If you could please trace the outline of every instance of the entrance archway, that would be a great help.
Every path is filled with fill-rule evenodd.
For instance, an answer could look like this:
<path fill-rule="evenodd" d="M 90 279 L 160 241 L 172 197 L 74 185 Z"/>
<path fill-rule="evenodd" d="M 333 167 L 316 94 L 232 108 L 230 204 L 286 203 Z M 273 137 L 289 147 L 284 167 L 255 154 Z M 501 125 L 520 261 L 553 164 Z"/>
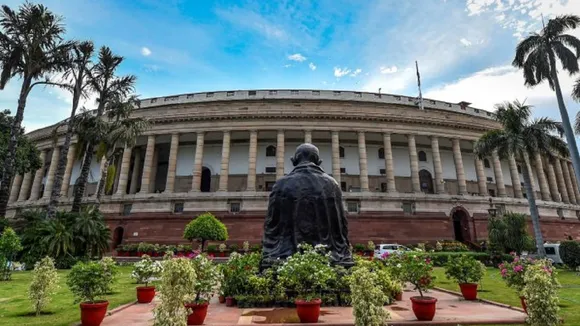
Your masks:
<path fill-rule="evenodd" d="M 432 176 L 430 172 L 424 169 L 419 171 L 419 177 L 421 189 L 421 191 L 425 193 L 432 194 L 434 193 L 433 180 Z"/>
<path fill-rule="evenodd" d="M 113 248 L 111 249 L 116 249 L 118 246 L 122 244 L 123 240 L 124 232 L 124 228 L 120 226 L 116 228 L 115 229 L 113 233 Z"/>
<path fill-rule="evenodd" d="M 211 173 L 210 169 L 206 167 L 202 167 L 201 179 L 200 190 L 202 192 L 210 192 L 211 184 Z"/>
<path fill-rule="evenodd" d="M 469 223 L 468 216 L 467 212 L 462 209 L 455 209 L 452 214 L 452 218 L 454 234 L 454 239 L 460 242 L 471 241 L 471 235 L 469 229 Z"/>

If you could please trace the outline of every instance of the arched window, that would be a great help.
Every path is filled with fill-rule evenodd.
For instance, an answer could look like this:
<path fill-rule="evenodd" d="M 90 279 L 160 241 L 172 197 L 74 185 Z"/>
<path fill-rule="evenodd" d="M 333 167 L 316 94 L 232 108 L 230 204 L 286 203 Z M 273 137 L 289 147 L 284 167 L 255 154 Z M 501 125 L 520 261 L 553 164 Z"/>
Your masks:
<path fill-rule="evenodd" d="M 521 165 L 517 165 L 517 170 L 520 175 L 522 172 L 522 170 Z"/>
<path fill-rule="evenodd" d="M 488 159 L 484 159 L 483 161 L 485 169 L 486 168 L 490 168 L 490 163 Z"/>
<path fill-rule="evenodd" d="M 339 147 L 339 156 L 340 158 L 344 158 L 345 156 L 345 152 L 344 147 L 340 146 L 342 147 Z"/>
<path fill-rule="evenodd" d="M 276 155 L 276 147 L 272 145 L 271 145 L 266 148 L 266 157 L 275 157 Z"/>
<path fill-rule="evenodd" d="M 418 153 L 418 157 L 419 161 L 424 162 L 428 161 L 427 160 L 427 157 L 425 152 L 423 151 L 419 151 Z"/>
<path fill-rule="evenodd" d="M 383 159 L 385 158 L 384 149 L 385 148 L 379 148 L 378 153 L 378 155 L 379 159 Z"/>

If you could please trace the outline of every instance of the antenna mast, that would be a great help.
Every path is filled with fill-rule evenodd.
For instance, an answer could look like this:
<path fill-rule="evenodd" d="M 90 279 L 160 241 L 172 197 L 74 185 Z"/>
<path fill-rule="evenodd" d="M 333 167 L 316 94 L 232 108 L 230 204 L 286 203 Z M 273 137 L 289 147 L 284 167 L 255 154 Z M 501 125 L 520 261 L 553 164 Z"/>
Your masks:
<path fill-rule="evenodd" d="M 419 93 L 419 97 L 418 101 L 419 107 L 421 110 L 424 110 L 422 94 L 421 87 L 420 72 L 419 74 L 418 62 L 416 61 L 416 68 L 418 87 Z"/>

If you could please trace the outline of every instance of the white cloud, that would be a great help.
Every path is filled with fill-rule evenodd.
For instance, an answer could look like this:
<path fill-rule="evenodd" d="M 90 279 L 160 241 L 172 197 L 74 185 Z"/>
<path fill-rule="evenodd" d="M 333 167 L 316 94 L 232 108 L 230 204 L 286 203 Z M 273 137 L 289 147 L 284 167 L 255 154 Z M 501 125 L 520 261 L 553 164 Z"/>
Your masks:
<path fill-rule="evenodd" d="M 282 67 L 287 68 L 289 68 L 293 66 L 291 64 L 287 64 Z"/>
<path fill-rule="evenodd" d="M 355 77 L 361 73 L 362 71 L 362 69 L 358 68 L 350 74 L 351 77 Z"/>
<path fill-rule="evenodd" d="M 143 67 L 146 72 L 156 72 L 160 70 L 160 67 L 158 65 L 152 64 L 145 64 Z"/>
<path fill-rule="evenodd" d="M 309 67 L 312 71 L 316 70 L 317 66 L 311 62 L 309 63 Z"/>
<path fill-rule="evenodd" d="M 382 66 L 381 68 L 380 66 L 380 73 L 383 74 L 389 74 L 396 73 L 398 70 L 397 66 L 386 67 Z"/>
<path fill-rule="evenodd" d="M 290 55 L 286 58 L 289 60 L 298 62 L 302 62 L 306 60 L 307 58 L 303 56 L 303 55 L 299 53 L 295 53 L 295 54 Z"/>
<path fill-rule="evenodd" d="M 141 54 L 144 56 L 148 56 L 152 54 L 150 53 L 152 53 L 150 49 L 146 47 L 142 47 L 141 50 Z"/>
<path fill-rule="evenodd" d="M 334 67 L 334 76 L 338 78 L 342 77 L 349 74 L 352 71 L 346 67 L 342 68 L 338 67 Z"/>
<path fill-rule="evenodd" d="M 472 43 L 468 40 L 465 38 L 461 38 L 460 41 L 464 46 L 468 47 L 472 45 Z"/>

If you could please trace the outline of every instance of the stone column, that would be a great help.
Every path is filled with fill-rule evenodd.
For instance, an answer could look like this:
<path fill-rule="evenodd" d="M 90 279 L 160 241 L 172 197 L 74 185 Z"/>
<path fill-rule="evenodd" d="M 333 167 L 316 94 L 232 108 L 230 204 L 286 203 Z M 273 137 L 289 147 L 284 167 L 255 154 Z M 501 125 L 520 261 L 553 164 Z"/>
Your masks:
<path fill-rule="evenodd" d="M 285 138 L 284 130 L 278 130 L 277 135 L 276 158 L 276 178 L 277 180 L 283 177 L 285 173 L 284 169 L 285 161 L 284 157 L 285 153 L 285 142 L 284 138 Z"/>
<path fill-rule="evenodd" d="M 223 132 L 223 133 L 221 164 L 219 182 L 218 191 L 222 191 L 227 192 L 228 190 L 229 165 L 230 157 L 230 142 L 231 134 L 229 130 Z"/>
<path fill-rule="evenodd" d="M 304 133 L 305 138 L 304 141 L 306 143 L 312 143 L 312 131 L 310 130 L 305 130 Z"/>
<path fill-rule="evenodd" d="M 420 192 L 421 190 L 420 185 L 418 163 L 417 151 L 416 148 L 415 135 L 409 134 L 407 136 L 408 140 L 408 144 L 410 163 L 410 171 L 412 190 L 414 192 Z"/>
<path fill-rule="evenodd" d="M 33 176 L 31 172 L 27 172 L 24 176 L 17 200 L 20 201 L 24 201 L 27 199 L 28 193 L 30 189 L 32 178 Z"/>
<path fill-rule="evenodd" d="M 247 184 L 246 191 L 256 191 L 256 174 L 257 152 L 257 144 L 258 132 L 255 130 L 251 130 L 250 133 L 249 156 L 248 159 L 248 171 Z"/>
<path fill-rule="evenodd" d="M 126 146 L 123 151 L 123 153 L 119 170 L 120 171 L 119 175 L 119 179 L 116 192 L 117 195 L 124 195 L 126 194 L 128 178 L 128 174 L 130 166 L 132 152 L 132 148 Z"/>
<path fill-rule="evenodd" d="M 513 191 L 514 193 L 514 198 L 523 198 L 523 195 L 520 181 L 519 174 L 517 167 L 517 164 L 513 155 L 510 155 L 509 159 L 508 160 L 509 165 Z M 531 179 L 532 178 L 532 174 L 530 174 Z"/>
<path fill-rule="evenodd" d="M 332 174 L 334 178 L 338 183 L 340 186 L 341 180 L 341 176 L 340 167 L 341 163 L 340 158 L 339 131 L 333 131 L 331 132 L 332 152 Z"/>
<path fill-rule="evenodd" d="M 485 174 L 483 161 L 480 159 L 476 157 L 475 160 L 475 164 L 476 172 L 478 183 L 478 187 L 479 195 L 482 196 L 486 196 L 488 195 L 487 186 L 487 178 Z"/>
<path fill-rule="evenodd" d="M 47 175 L 44 190 L 42 197 L 43 198 L 50 198 L 53 186 L 53 183 L 56 171 L 58 164 L 59 155 L 60 151 L 60 147 L 56 146 L 53 149 L 50 165 Z"/>
<path fill-rule="evenodd" d="M 76 144 L 71 144 L 68 151 L 67 156 L 67 160 L 64 174 L 62 183 L 60 196 L 65 198 L 69 196 L 68 195 L 70 184 L 72 172 L 72 169 L 74 164 L 76 152 Z"/>
<path fill-rule="evenodd" d="M 552 198 L 553 201 L 557 202 L 561 202 L 562 198 L 559 191 L 553 164 L 546 158 L 544 164 L 545 162 L 547 173 L 548 181 Z"/>
<path fill-rule="evenodd" d="M 437 194 L 442 194 L 445 192 L 443 180 L 443 174 L 441 161 L 439 147 L 438 136 L 431 136 L 431 142 L 433 161 L 435 184 L 435 189 Z"/>
<path fill-rule="evenodd" d="M 154 158 L 156 135 L 149 135 L 148 137 L 144 163 L 141 184 L 140 193 L 149 193 L 150 191 L 151 174 L 153 163 Z"/>
<path fill-rule="evenodd" d="M 365 133 L 362 131 L 358 131 L 358 138 L 359 160 L 359 166 L 360 176 L 359 174 L 360 181 L 361 191 L 369 191 L 368 175 L 367 160 L 366 146 Z"/>
<path fill-rule="evenodd" d="M 18 194 L 19 194 L 23 178 L 21 174 L 17 174 L 14 178 L 11 189 L 8 202 L 9 203 L 15 202 L 18 198 Z"/>
<path fill-rule="evenodd" d="M 493 152 L 492 155 L 494 171 L 495 179 L 498 195 L 500 197 L 505 197 L 507 196 L 504 182 L 503 178 L 503 174 L 501 166 L 501 162 L 497 154 L 497 152 Z"/>
<path fill-rule="evenodd" d="M 534 160 L 540 189 L 542 200 L 547 201 L 551 201 L 552 199 L 550 193 L 550 188 L 548 184 L 544 170 L 542 159 L 539 153 L 536 153 Z"/>
<path fill-rule="evenodd" d="M 384 149 L 385 165 L 385 170 L 387 185 L 387 192 L 392 193 L 396 192 L 396 186 L 394 173 L 393 158 L 392 152 L 391 133 L 384 133 L 383 136 Z"/>
<path fill-rule="evenodd" d="M 175 184 L 176 173 L 177 159 L 179 147 L 179 133 L 173 133 L 171 138 L 169 158 L 168 161 L 168 167 L 166 183 L 165 192 L 170 193 L 174 192 Z"/>
<path fill-rule="evenodd" d="M 38 200 L 40 195 L 40 189 L 44 175 L 44 171 L 45 167 L 47 152 L 46 150 L 42 150 L 40 154 L 40 158 L 41 166 L 35 173 L 29 200 Z"/>
<path fill-rule="evenodd" d="M 105 169 L 105 165 L 107 161 L 106 157 L 104 156 L 103 156 L 100 163 L 99 168 L 99 176 L 97 180 L 97 184 L 95 189 L 98 190 L 100 186 L 101 181 L 105 181 L 106 183 L 106 180 L 102 180 L 101 175 Z M 92 197 L 96 196 L 96 193 L 97 191 L 90 196 Z M 85 190 L 85 194 L 82 195 L 84 196 L 87 192 L 87 190 Z M 119 172 L 120 175 L 120 169 L 118 172 Z"/>
<path fill-rule="evenodd" d="M 203 165 L 204 138 L 204 132 L 198 132 L 197 134 L 196 147 L 194 163 L 193 175 L 192 180 L 192 187 L 191 192 L 199 192 L 201 185 L 201 177 Z"/>
<path fill-rule="evenodd" d="M 569 168 L 570 176 L 572 182 L 573 188 L 574 194 L 575 192 L 576 202 L 578 204 L 580 204 L 580 191 L 579 191 L 575 176 L 575 171 L 572 164 L 569 162 L 567 162 Z"/>
<path fill-rule="evenodd" d="M 141 150 L 139 148 L 135 148 L 132 152 L 134 153 L 134 158 L 133 167 L 130 186 L 129 193 L 134 195 L 137 191 L 138 184 L 140 173 L 141 154 Z"/>
<path fill-rule="evenodd" d="M 574 187 L 570 177 L 571 177 L 567 162 L 564 160 L 559 160 L 562 168 L 564 179 L 566 186 L 570 202 L 573 204 L 577 204 L 577 199 L 574 191 Z"/>
<path fill-rule="evenodd" d="M 452 147 L 455 166 L 456 170 L 456 174 L 458 185 L 458 194 L 463 195 L 467 194 L 467 189 L 464 169 L 459 139 L 454 138 L 452 141 Z"/>
<path fill-rule="evenodd" d="M 558 158 L 554 158 L 554 162 L 553 163 L 555 170 L 556 177 L 558 188 L 560 192 L 562 199 L 562 201 L 566 203 L 570 203 L 570 200 L 566 186 L 562 169 Z"/>

